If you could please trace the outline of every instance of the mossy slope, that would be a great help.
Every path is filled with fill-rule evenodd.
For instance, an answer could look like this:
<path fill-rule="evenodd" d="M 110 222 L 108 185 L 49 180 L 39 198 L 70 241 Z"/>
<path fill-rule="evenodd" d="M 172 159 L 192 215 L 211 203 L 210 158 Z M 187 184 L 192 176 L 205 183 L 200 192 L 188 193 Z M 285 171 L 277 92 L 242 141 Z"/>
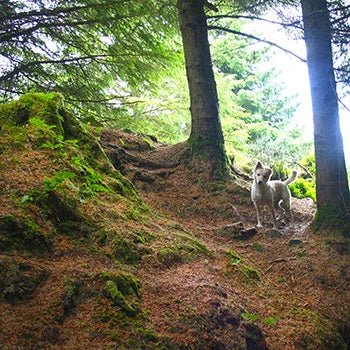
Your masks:
<path fill-rule="evenodd" d="M 9 325 L 0 330 L 0 342 L 15 331 L 13 348 L 29 348 L 55 346 L 84 347 L 84 339 L 77 345 L 66 345 L 76 341 L 75 336 L 66 336 L 73 329 L 89 337 L 86 344 L 96 344 L 96 348 L 105 348 L 106 344 L 113 344 L 123 349 L 167 349 L 166 341 L 153 331 L 147 313 L 143 308 L 140 282 L 133 274 L 144 259 L 153 264 L 159 264 L 159 240 L 165 238 L 152 230 L 152 213 L 142 200 L 134 185 L 113 166 L 93 133 L 65 108 L 63 97 L 58 94 L 28 93 L 17 100 L 0 106 L 0 199 L 2 203 L 0 210 L 0 306 Z M 188 235 L 179 241 L 189 242 L 182 256 L 198 250 L 198 255 L 207 250 Z M 166 240 L 172 239 L 177 246 L 179 240 L 170 228 Z M 17 307 L 21 309 L 30 323 L 21 319 Z M 84 327 L 85 322 L 89 322 L 89 332 Z"/>
<path fill-rule="evenodd" d="M 28 93 L 17 100 L 0 106 L 0 121 L 2 126 L 0 142 L 0 152 L 5 162 L 1 164 L 0 169 L 4 183 L 17 173 L 20 182 L 25 183 L 24 187 L 19 189 L 14 180 L 13 188 L 0 191 L 0 195 L 4 197 L 8 203 L 8 214 L 0 216 L 0 249 L 26 249 L 31 252 L 49 250 L 54 234 L 61 233 L 77 236 L 88 236 L 93 230 L 93 220 L 82 211 L 82 204 L 90 198 L 104 193 L 115 201 L 123 201 L 127 208 L 135 207 L 145 211 L 143 204 L 134 186 L 113 167 L 96 139 L 64 106 L 63 97 L 59 94 Z M 28 165 L 28 158 L 39 155 L 46 166 L 43 170 L 35 161 Z M 52 227 L 43 227 L 43 222 L 49 218 Z M 34 170 L 41 175 L 35 177 Z M 15 165 L 18 169 L 11 173 Z"/>

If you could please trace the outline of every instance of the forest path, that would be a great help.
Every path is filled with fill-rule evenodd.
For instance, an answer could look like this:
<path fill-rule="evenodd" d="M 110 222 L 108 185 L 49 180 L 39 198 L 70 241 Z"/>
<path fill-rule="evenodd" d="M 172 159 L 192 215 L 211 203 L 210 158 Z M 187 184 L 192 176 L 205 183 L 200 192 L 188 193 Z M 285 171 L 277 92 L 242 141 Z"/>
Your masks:
<path fill-rule="evenodd" d="M 221 349 L 219 343 L 225 338 L 225 349 L 245 349 L 241 338 L 248 330 L 242 330 L 240 319 L 252 321 L 261 328 L 271 349 L 298 349 L 301 342 L 319 326 L 316 321 L 319 313 L 328 317 L 341 317 L 339 311 L 344 300 L 349 300 L 350 295 L 339 275 L 344 274 L 350 275 L 350 270 L 345 260 L 335 264 L 338 252 L 324 245 L 321 238 L 315 235 L 310 226 L 315 210 L 314 203 L 309 199 L 292 199 L 294 223 L 280 222 L 279 232 L 273 231 L 269 214 L 264 212 L 263 220 L 264 228 L 258 230 L 247 239 L 241 240 L 230 228 L 232 224 L 252 229 L 256 222 L 256 213 L 250 198 L 249 183 L 243 183 L 242 187 L 234 180 L 223 183 L 209 183 L 203 180 L 205 169 L 201 175 L 193 171 L 190 164 L 181 162 L 181 155 L 184 150 L 184 144 L 173 146 L 157 144 L 153 148 L 142 138 L 126 133 L 109 130 L 102 138 L 103 145 L 112 160 L 116 159 L 126 174 L 136 185 L 146 203 L 161 215 L 176 223 L 175 228 L 193 236 L 208 248 L 208 254 L 197 255 L 193 258 L 174 260 L 166 266 L 146 265 L 139 273 L 143 287 L 143 301 L 156 330 L 180 344 L 190 344 L 200 337 L 207 348 Z M 236 322 L 236 332 L 230 332 L 228 328 Z M 345 299 L 338 297 L 341 290 Z M 229 322 L 230 317 L 237 320 Z"/>

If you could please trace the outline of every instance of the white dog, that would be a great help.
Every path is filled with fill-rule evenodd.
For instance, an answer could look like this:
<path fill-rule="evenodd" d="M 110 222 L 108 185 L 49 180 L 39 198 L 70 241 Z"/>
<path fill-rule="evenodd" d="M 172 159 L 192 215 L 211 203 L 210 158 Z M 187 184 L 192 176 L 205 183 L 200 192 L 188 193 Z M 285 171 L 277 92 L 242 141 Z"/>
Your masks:
<path fill-rule="evenodd" d="M 284 181 L 270 181 L 272 170 L 268 167 L 264 167 L 260 161 L 258 161 L 254 170 L 253 176 L 254 178 L 251 193 L 251 197 L 257 212 L 257 219 L 258 223 L 257 227 L 262 228 L 260 217 L 261 215 L 261 206 L 267 205 L 271 211 L 273 219 L 273 228 L 277 229 L 275 210 L 278 206 L 283 210 L 283 214 L 286 213 L 292 220 L 291 205 L 291 195 L 288 186 L 291 183 L 297 178 L 297 171 L 293 169 L 292 173 L 288 179 Z"/>

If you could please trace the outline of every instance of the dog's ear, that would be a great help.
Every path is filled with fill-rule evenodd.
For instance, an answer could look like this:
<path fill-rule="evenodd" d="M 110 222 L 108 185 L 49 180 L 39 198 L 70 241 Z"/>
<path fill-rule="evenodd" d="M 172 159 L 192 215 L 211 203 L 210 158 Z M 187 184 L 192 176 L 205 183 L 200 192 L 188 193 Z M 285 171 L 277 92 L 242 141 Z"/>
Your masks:
<path fill-rule="evenodd" d="M 262 164 L 259 160 L 256 164 L 255 170 L 258 169 L 259 169 L 263 168 Z"/>

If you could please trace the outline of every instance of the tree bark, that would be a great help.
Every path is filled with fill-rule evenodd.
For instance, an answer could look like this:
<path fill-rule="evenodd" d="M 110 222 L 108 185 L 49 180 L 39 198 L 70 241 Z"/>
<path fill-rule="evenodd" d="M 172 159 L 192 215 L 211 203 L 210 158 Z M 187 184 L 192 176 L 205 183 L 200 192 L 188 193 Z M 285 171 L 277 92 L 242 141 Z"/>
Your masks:
<path fill-rule="evenodd" d="M 330 19 L 326 0 L 301 0 L 303 16 L 304 30 L 307 53 L 307 60 L 311 90 L 314 126 L 314 136 L 316 167 L 316 182 L 318 221 L 329 220 L 329 210 L 333 211 L 341 219 L 345 219 L 349 224 L 350 202 L 350 197 L 344 155 L 343 144 L 339 121 L 338 101 L 332 56 Z"/>
<path fill-rule="evenodd" d="M 212 65 L 208 37 L 207 22 L 204 10 L 204 0 L 178 0 L 177 5 L 179 16 L 180 28 L 182 36 L 186 67 L 186 71 L 190 95 L 191 131 L 189 142 L 194 152 L 205 155 L 210 162 L 211 177 L 220 178 L 229 174 L 227 158 L 224 147 L 224 140 L 219 115 L 218 98 Z"/>

